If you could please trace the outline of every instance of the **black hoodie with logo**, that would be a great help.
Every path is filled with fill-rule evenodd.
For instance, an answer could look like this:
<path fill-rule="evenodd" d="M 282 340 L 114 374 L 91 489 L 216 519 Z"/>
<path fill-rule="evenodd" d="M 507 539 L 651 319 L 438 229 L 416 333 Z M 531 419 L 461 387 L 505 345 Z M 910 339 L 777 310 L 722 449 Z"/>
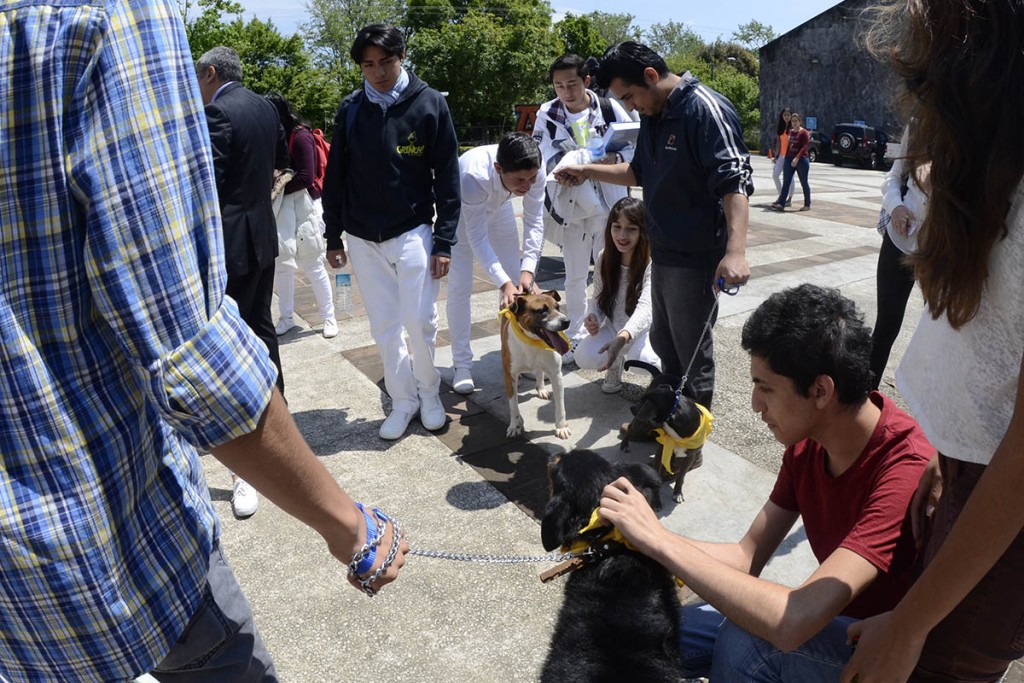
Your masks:
<path fill-rule="evenodd" d="M 396 103 L 384 110 L 368 99 L 360 88 L 343 100 L 336 115 L 334 135 L 325 175 L 322 201 L 328 250 L 343 249 L 342 232 L 378 243 L 398 236 L 420 225 L 433 223 L 433 255 L 450 256 L 461 207 L 458 144 L 449 110 L 443 96 L 410 72 L 410 81 Z"/>

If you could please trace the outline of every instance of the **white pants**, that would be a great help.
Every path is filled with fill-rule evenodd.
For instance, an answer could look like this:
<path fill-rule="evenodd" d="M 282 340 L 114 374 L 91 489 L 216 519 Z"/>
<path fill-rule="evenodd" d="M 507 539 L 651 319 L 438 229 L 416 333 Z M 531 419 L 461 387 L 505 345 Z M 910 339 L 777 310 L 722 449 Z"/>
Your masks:
<path fill-rule="evenodd" d="M 372 335 L 378 346 L 384 369 L 385 386 L 392 399 L 394 409 L 409 412 L 418 410 L 420 396 L 438 395 L 441 377 L 434 364 L 434 357 L 438 317 L 435 305 L 441 282 L 431 277 L 430 266 L 433 237 L 430 225 L 425 224 L 380 244 L 349 236 L 349 252 L 353 271 L 363 296 Z M 408 348 L 403 333 L 408 335 Z"/>
<path fill-rule="evenodd" d="M 457 232 L 457 243 L 453 246 L 448 278 L 448 289 L 447 312 L 452 349 L 453 367 L 471 369 L 473 358 L 470 340 L 471 332 L 471 299 L 473 284 L 473 269 L 475 258 L 464 224 L 460 222 Z M 488 220 L 488 240 L 504 271 L 518 287 L 521 265 L 518 229 L 512 204 L 507 201 Z M 500 303 L 500 292 L 497 297 Z"/>
<path fill-rule="evenodd" d="M 324 320 L 335 318 L 335 312 L 330 281 L 327 271 L 322 259 L 318 259 L 314 262 L 299 264 L 309 278 L 320 316 Z M 278 297 L 280 319 L 293 319 L 294 313 L 295 273 L 296 269 L 288 265 L 284 265 L 279 258 L 275 268 L 275 287 Z"/>
<path fill-rule="evenodd" d="M 599 369 L 608 362 L 607 352 L 599 354 L 599 349 L 611 342 L 618 333 L 610 324 L 606 323 L 599 330 L 597 334 L 592 336 L 587 332 L 585 337 L 580 340 L 574 354 L 576 364 L 583 369 Z M 645 332 L 637 338 L 628 343 L 622 351 L 626 360 L 639 360 L 661 368 L 661 363 L 659 358 L 652 348 L 649 338 L 649 334 Z"/>
<path fill-rule="evenodd" d="M 596 263 L 598 254 L 604 247 L 604 229 L 608 215 L 598 215 L 574 223 L 565 229 L 562 248 L 565 273 L 565 309 L 570 321 L 570 327 L 565 331 L 570 340 L 575 341 L 587 335 L 583 323 L 587 309 L 587 283 L 591 259 Z"/>
<path fill-rule="evenodd" d="M 776 187 L 776 196 L 782 193 L 782 181 L 780 177 L 783 173 L 786 160 L 784 156 L 781 156 L 776 158 L 773 168 L 772 177 Z M 795 182 L 791 184 L 788 201 L 791 201 L 794 193 L 796 183 Z"/>

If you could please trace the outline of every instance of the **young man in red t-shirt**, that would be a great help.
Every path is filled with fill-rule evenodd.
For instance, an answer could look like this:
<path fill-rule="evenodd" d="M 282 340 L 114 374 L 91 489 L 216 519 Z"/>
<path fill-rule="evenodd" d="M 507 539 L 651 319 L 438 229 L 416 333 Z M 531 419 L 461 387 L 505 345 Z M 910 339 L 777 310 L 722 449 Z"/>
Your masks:
<path fill-rule="evenodd" d="M 681 537 L 665 529 L 640 494 L 623 478 L 605 488 L 600 514 L 640 550 L 664 565 L 708 603 L 683 607 L 681 646 L 686 676 L 710 676 L 712 681 L 834 681 L 853 652 L 846 642 L 846 627 L 851 621 L 892 609 L 909 586 L 916 550 L 909 509 L 921 473 L 934 451 L 916 422 L 880 393 L 871 392 L 870 333 L 854 303 L 833 289 L 804 285 L 772 295 L 750 317 L 743 328 L 742 345 L 751 354 L 752 406 L 786 450 L 773 492 L 739 543 L 708 543 Z M 808 540 L 820 566 L 802 585 L 792 589 L 757 577 L 801 515 Z"/>

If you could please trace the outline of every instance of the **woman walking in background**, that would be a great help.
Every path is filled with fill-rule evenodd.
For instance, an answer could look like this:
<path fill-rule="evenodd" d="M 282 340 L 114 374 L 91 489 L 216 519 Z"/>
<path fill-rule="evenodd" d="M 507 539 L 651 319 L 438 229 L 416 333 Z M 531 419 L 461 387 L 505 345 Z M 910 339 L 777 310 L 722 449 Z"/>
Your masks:
<path fill-rule="evenodd" d="M 782 212 L 792 194 L 794 173 L 798 176 L 803 189 L 804 199 L 804 204 L 798 211 L 806 211 L 810 209 L 810 190 L 808 182 L 809 160 L 808 153 L 810 142 L 810 133 L 803 127 L 801 115 L 795 112 L 791 114 L 788 147 L 783 166 L 784 180 L 778 199 L 770 207 L 775 210 Z"/>
<path fill-rule="evenodd" d="M 777 120 L 776 131 L 777 142 L 775 148 L 776 157 L 773 168 L 772 178 L 778 194 L 782 193 L 782 181 L 779 177 L 783 175 L 788 148 L 791 117 L 791 110 L 787 107 L 780 112 Z M 790 206 L 795 185 L 791 185 L 785 206 Z"/>

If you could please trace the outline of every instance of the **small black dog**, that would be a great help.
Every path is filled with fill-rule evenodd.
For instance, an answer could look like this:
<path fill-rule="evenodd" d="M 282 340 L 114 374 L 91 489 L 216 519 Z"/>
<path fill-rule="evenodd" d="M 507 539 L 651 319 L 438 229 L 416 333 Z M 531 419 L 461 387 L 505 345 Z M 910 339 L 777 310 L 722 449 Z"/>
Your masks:
<path fill-rule="evenodd" d="M 681 680 L 678 634 L 679 598 L 672 576 L 655 561 L 618 543 L 610 543 L 611 549 L 594 561 L 587 562 L 568 576 L 562 605 L 541 676 L 542 683 L 621 683 L 627 680 L 647 683 L 676 682 Z M 552 495 L 542 519 L 542 541 L 547 551 L 580 540 L 579 531 L 589 523 L 593 511 L 598 507 L 604 486 L 624 475 L 642 492 L 655 510 L 660 509 L 659 478 L 645 465 L 613 465 L 593 451 L 579 450 L 551 458 L 549 473 Z M 610 531 L 607 526 L 588 533 L 586 540 L 595 540 Z"/>
<path fill-rule="evenodd" d="M 684 438 L 695 433 L 701 423 L 701 413 L 692 399 L 676 392 L 680 384 L 680 377 L 662 373 L 654 366 L 644 362 L 631 360 L 625 363 L 625 369 L 639 367 L 651 373 L 652 381 L 639 402 L 630 408 L 634 418 L 623 431 L 621 449 L 628 452 L 630 440 L 651 440 L 654 428 L 660 428 L 674 438 Z M 677 448 L 671 459 L 672 475 L 661 466 L 660 449 L 655 456 L 657 470 L 666 479 L 674 477 L 673 500 L 677 503 L 683 502 L 682 488 L 687 473 L 701 466 L 703 461 L 701 448 L 682 451 Z"/>

